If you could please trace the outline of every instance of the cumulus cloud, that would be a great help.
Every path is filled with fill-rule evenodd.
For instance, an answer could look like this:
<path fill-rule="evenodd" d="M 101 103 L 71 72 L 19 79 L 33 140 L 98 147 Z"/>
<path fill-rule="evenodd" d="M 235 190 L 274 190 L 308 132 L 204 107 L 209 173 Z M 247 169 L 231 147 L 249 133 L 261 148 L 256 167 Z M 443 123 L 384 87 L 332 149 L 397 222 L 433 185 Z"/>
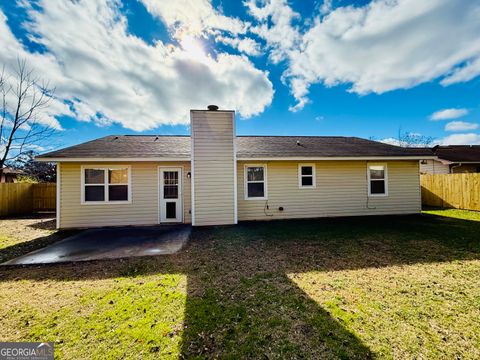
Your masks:
<path fill-rule="evenodd" d="M 49 54 L 43 55 L 36 53 L 29 53 L 15 37 L 10 30 L 7 24 L 7 18 L 4 13 L 0 9 L 0 45 L 2 49 L 0 52 L 0 60 L 8 86 L 16 87 L 16 73 L 18 70 L 19 60 L 25 59 L 32 68 L 33 72 L 32 76 L 37 77 L 40 81 L 45 74 L 44 69 L 48 69 L 49 76 L 43 80 L 48 80 L 52 83 L 61 79 L 59 68 L 53 57 Z M 67 115 L 72 116 L 73 114 L 69 108 L 59 97 L 54 97 L 50 99 L 48 108 L 41 109 L 36 117 L 36 121 L 41 124 L 46 125 L 58 130 L 62 130 L 61 124 L 56 120 L 55 116 L 60 115 Z M 11 106 L 17 102 L 13 91 L 7 92 L 6 103 Z"/>
<path fill-rule="evenodd" d="M 475 133 L 466 133 L 464 134 L 456 134 L 450 135 L 442 139 L 438 142 L 441 145 L 480 145 L 480 135 Z"/>
<path fill-rule="evenodd" d="M 260 46 L 261 45 L 252 39 L 247 37 L 243 38 L 235 37 L 217 36 L 215 41 L 221 42 L 230 46 L 237 49 L 237 50 L 250 56 L 257 56 L 261 55 Z"/>
<path fill-rule="evenodd" d="M 391 137 L 378 140 L 380 142 L 391 145 L 403 147 L 428 147 L 434 142 L 432 137 L 426 136 L 421 135 L 423 134 L 412 132 L 401 133 L 400 138 L 395 138 Z"/>
<path fill-rule="evenodd" d="M 462 117 L 468 114 L 468 110 L 463 108 L 448 108 L 450 109 L 445 109 L 437 111 L 430 115 L 430 120 L 436 121 L 440 120 L 444 120 L 455 119 Z"/>
<path fill-rule="evenodd" d="M 188 111 L 192 108 L 204 108 L 206 104 L 214 103 L 223 108 L 236 109 L 242 117 L 249 117 L 260 113 L 272 102 L 273 88 L 267 73 L 258 69 L 246 57 L 221 53 L 214 56 L 205 53 L 200 42 L 192 37 L 184 36 L 180 46 L 175 46 L 158 41 L 155 45 L 150 45 L 127 32 L 127 19 L 118 11 L 119 3 L 115 1 L 82 0 L 73 2 L 65 1 L 42 0 L 34 7 L 28 7 L 29 20 L 25 24 L 31 40 L 46 48 L 46 53 L 30 53 L 12 33 L 7 24 L 5 15 L 0 10 L 0 61 L 8 63 L 18 56 L 25 58 L 56 86 L 56 93 L 60 101 L 51 110 L 51 115 L 70 114 L 82 120 L 105 124 L 116 122 L 127 128 L 139 131 L 151 129 L 163 124 L 188 124 Z M 222 21 L 221 17 L 215 20 L 203 20 L 210 24 Z M 221 26 L 236 29 L 233 24 Z"/>
<path fill-rule="evenodd" d="M 309 86 L 314 83 L 321 83 L 327 86 L 350 84 L 350 91 L 360 94 L 381 93 L 396 89 L 405 89 L 443 77 L 442 84 L 446 85 L 470 79 L 480 74 L 480 0 L 464 1 L 436 0 L 427 1 L 409 0 L 376 0 L 364 6 L 358 7 L 350 6 L 338 7 L 324 16 L 318 16 L 314 24 L 304 35 L 299 47 L 288 52 L 289 66 L 285 76 L 291 83 L 292 92 L 299 104 L 294 110 L 302 107 L 307 101 Z"/>
<path fill-rule="evenodd" d="M 226 31 L 234 34 L 245 33 L 249 23 L 245 23 L 239 19 L 225 16 L 213 8 L 211 2 L 207 0 L 141 0 L 149 12 L 153 15 L 161 19 L 170 29 L 174 30 L 175 36 L 182 37 L 185 33 L 196 37 L 218 30 Z"/>
<path fill-rule="evenodd" d="M 466 122 L 460 121 L 453 121 L 448 123 L 447 123 L 445 127 L 445 131 L 453 131 L 451 132 L 458 131 L 465 131 L 478 129 L 479 125 L 475 123 Z"/>
<path fill-rule="evenodd" d="M 379 142 L 391 145 L 403 147 L 408 147 L 409 145 L 407 142 L 391 137 L 387 138 L 386 138 L 379 140 Z"/>
<path fill-rule="evenodd" d="M 331 0 L 324 0 L 319 9 L 320 9 L 320 13 L 324 15 L 327 14 L 333 10 L 333 1 Z"/>
<path fill-rule="evenodd" d="M 274 63 L 278 63 L 288 57 L 289 52 L 296 48 L 301 39 L 301 35 L 297 27 L 293 26 L 294 21 L 300 19 L 300 15 L 294 11 L 288 4 L 286 0 L 269 0 L 265 1 L 259 6 L 256 0 L 247 0 L 244 3 L 247 8 L 249 13 L 256 21 L 256 25 L 250 27 L 250 31 L 257 35 L 265 41 L 270 51 L 269 58 Z"/>

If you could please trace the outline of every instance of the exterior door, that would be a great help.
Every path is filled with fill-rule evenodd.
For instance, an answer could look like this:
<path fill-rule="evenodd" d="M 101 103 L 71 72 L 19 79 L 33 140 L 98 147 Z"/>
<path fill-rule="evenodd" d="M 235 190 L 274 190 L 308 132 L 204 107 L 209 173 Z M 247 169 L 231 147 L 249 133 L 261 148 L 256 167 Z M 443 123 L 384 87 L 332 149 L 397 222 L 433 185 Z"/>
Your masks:
<path fill-rule="evenodd" d="M 182 183 L 182 168 L 164 167 L 160 167 L 159 176 L 159 193 L 160 197 L 159 201 L 160 215 L 160 223 L 179 222 L 183 222 Z"/>

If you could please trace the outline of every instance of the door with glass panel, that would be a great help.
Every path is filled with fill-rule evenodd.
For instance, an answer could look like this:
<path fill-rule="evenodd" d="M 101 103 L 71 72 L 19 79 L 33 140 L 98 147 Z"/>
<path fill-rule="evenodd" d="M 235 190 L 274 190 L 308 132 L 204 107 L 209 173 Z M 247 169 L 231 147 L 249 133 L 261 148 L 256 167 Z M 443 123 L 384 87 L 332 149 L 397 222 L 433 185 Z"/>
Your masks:
<path fill-rule="evenodd" d="M 177 222 L 183 222 L 182 186 L 182 168 L 160 167 L 159 176 L 159 197 L 160 223 Z"/>

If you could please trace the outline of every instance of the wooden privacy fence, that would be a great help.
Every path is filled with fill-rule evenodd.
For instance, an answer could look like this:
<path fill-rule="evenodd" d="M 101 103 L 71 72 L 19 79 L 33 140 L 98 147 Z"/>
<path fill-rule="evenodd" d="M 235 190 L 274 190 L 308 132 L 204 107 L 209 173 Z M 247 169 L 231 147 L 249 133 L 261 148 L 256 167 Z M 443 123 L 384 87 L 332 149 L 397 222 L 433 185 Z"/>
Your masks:
<path fill-rule="evenodd" d="M 56 207 L 56 184 L 52 183 L 42 183 L 38 184 L 24 183 L 0 183 L 0 217 L 29 214 L 29 213 L 43 211 L 54 211 Z"/>
<path fill-rule="evenodd" d="M 480 173 L 464 173 L 460 174 L 445 174 L 421 175 L 422 200 L 422 204 L 428 206 L 450 208 L 454 208 L 480 211 Z"/>

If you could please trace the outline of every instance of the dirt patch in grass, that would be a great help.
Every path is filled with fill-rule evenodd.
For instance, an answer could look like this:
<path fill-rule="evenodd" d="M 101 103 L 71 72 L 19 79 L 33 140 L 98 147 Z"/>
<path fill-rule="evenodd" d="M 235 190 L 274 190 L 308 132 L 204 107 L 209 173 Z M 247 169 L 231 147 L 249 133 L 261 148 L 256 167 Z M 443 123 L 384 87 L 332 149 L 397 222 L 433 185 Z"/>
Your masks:
<path fill-rule="evenodd" d="M 86 353 L 94 357 L 115 358 L 123 357 L 162 358 L 342 358 L 346 359 L 391 358 L 480 358 L 480 330 L 478 322 L 480 306 L 480 246 L 479 242 L 480 222 L 425 215 L 421 216 L 333 219 L 240 224 L 234 227 L 217 227 L 193 230 L 191 243 L 178 254 L 167 256 L 20 268 L 0 269 L 0 340 L 54 341 L 60 358 L 77 358 Z"/>
<path fill-rule="evenodd" d="M 0 233 L 3 240 L 0 244 L 0 248 L 4 248 L 15 244 L 21 242 L 29 241 L 41 237 L 47 236 L 51 234 L 55 231 L 55 218 L 50 216 L 38 216 L 34 217 L 17 218 L 7 219 L 0 219 Z"/>
<path fill-rule="evenodd" d="M 69 235 L 75 233 L 75 231 L 57 231 L 55 228 L 56 225 L 55 220 L 51 215 L 39 215 L 32 217 L 26 217 L 7 219 L 0 219 L 0 263 L 40 248 L 62 239 Z"/>

